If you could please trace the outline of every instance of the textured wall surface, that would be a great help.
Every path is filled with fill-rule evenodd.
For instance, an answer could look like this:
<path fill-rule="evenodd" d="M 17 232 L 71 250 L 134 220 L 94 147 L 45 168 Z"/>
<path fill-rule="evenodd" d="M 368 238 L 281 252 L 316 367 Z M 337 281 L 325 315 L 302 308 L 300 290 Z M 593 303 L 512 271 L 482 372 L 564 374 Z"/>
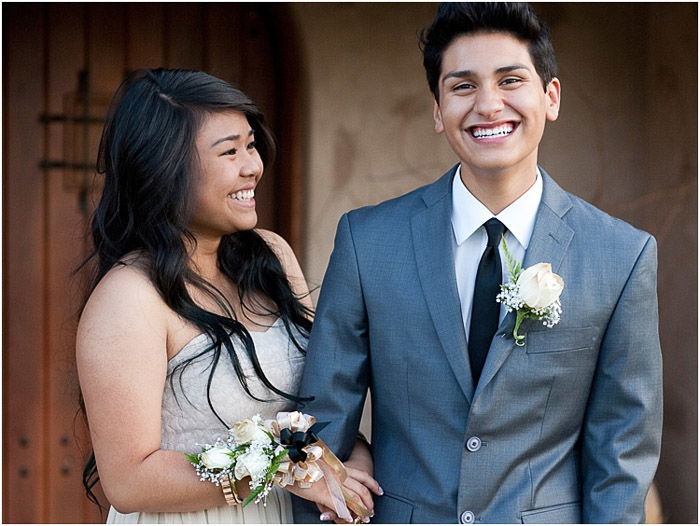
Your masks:
<path fill-rule="evenodd" d="M 697 522 L 697 5 L 691 4 L 563 4 L 534 4 L 552 28 L 562 84 L 562 105 L 559 121 L 549 124 L 540 151 L 540 162 L 565 189 L 655 235 L 659 244 L 659 291 L 662 344 L 665 368 L 665 429 L 662 458 L 657 477 L 665 519 L 672 522 Z M 320 286 L 332 247 L 336 224 L 341 214 L 350 209 L 379 202 L 434 180 L 457 161 L 444 139 L 433 132 L 431 96 L 426 85 L 416 33 L 432 20 L 437 4 L 376 4 L 295 4 L 293 9 L 301 35 L 307 73 L 306 250 L 301 255 L 310 284 Z"/>
<path fill-rule="evenodd" d="M 304 260 L 309 282 L 320 285 L 328 260 L 338 219 L 343 212 L 365 205 L 377 203 L 432 181 L 452 165 L 454 156 L 444 140 L 432 132 L 432 97 L 426 87 L 416 33 L 433 18 L 435 5 L 379 3 L 375 4 L 320 4 L 295 4 L 308 74 L 308 102 L 309 135 L 307 143 L 307 239 Z"/>

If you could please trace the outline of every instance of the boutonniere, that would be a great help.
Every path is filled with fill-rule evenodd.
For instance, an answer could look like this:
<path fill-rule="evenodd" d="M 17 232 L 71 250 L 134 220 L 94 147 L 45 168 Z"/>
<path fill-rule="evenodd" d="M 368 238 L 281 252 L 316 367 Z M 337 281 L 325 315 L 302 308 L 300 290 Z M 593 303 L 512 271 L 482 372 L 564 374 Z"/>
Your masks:
<path fill-rule="evenodd" d="M 497 296 L 496 301 L 505 305 L 508 312 L 516 310 L 516 320 L 513 332 L 515 343 L 519 346 L 524 346 L 525 335 L 518 335 L 519 328 L 526 318 L 541 320 L 546 327 L 551 328 L 560 321 L 561 305 L 559 299 L 564 286 L 564 281 L 560 276 L 552 272 L 551 263 L 538 263 L 523 270 L 519 262 L 513 257 L 509 251 L 504 237 L 502 237 L 502 245 L 506 263 L 510 277 L 509 281 L 501 286 L 501 291 Z"/>

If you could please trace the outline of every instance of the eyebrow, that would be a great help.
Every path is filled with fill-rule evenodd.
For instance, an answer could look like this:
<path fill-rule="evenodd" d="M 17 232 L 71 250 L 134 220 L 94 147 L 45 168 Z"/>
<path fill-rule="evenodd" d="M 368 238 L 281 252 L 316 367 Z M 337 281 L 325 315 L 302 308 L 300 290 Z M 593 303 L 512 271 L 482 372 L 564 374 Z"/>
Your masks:
<path fill-rule="evenodd" d="M 242 137 L 239 135 L 228 135 L 230 136 L 223 137 L 215 141 L 211 146 L 211 148 L 212 148 L 221 143 L 227 141 L 235 141 L 240 139 Z M 254 131 L 255 130 L 251 129 L 248 134 L 248 138 L 249 137 L 254 135 Z"/>
<path fill-rule="evenodd" d="M 476 76 L 475 72 L 471 70 L 460 70 L 458 71 L 453 71 L 448 73 L 444 76 L 443 81 L 452 78 L 460 78 L 471 77 Z M 513 65 L 505 66 L 497 68 L 493 73 L 498 74 L 508 73 L 517 70 L 524 69 L 529 71 L 528 67 L 522 64 L 515 64 Z"/>

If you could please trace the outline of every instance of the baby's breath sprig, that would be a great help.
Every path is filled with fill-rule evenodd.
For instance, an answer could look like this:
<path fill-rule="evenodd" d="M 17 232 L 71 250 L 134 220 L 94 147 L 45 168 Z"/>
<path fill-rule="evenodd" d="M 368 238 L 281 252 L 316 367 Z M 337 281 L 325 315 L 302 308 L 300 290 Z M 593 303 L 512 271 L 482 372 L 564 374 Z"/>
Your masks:
<path fill-rule="evenodd" d="M 516 319 L 513 334 L 516 345 L 520 346 L 524 345 L 525 336 L 517 334 L 523 321 L 528 318 L 542 321 L 546 327 L 551 328 L 559 322 L 562 310 L 559 298 L 564 285 L 562 278 L 552 272 L 550 263 L 539 263 L 523 270 L 521 265 L 510 252 L 502 235 L 502 245 L 504 257 L 509 274 L 509 281 L 501 286 L 501 292 L 496 296 L 496 301 L 504 304 L 508 312 L 516 311 Z"/>

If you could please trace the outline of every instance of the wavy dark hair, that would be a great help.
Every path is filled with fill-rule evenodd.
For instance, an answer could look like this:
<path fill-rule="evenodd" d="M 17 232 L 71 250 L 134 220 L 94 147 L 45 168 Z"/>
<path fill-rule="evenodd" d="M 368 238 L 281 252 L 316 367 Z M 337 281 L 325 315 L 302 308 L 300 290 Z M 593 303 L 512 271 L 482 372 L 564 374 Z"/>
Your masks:
<path fill-rule="evenodd" d="M 238 341 L 252 363 L 257 377 L 272 394 L 297 402 L 308 401 L 280 390 L 269 381 L 260 365 L 252 338 L 221 291 L 191 269 L 187 248 L 197 241 L 188 229 L 191 210 L 192 179 L 200 168 L 194 140 L 208 114 L 225 111 L 238 111 L 245 115 L 254 133 L 257 148 L 264 163 L 271 164 L 276 152 L 276 144 L 261 112 L 247 96 L 224 81 L 200 71 L 155 69 L 136 71 L 128 75 L 114 95 L 101 138 L 98 160 L 98 172 L 104 175 L 104 188 L 91 222 L 93 250 L 81 267 L 94 262 L 95 270 L 88 289 L 88 296 L 111 268 L 124 264 L 126 254 L 139 253 L 138 261 L 169 308 L 208 335 L 211 343 L 204 351 L 180 363 L 170 374 L 170 383 L 193 361 L 211 354 L 211 364 L 207 385 L 207 397 L 210 408 L 223 425 L 229 427 L 212 405 L 210 392 L 214 371 L 222 358 L 230 361 L 246 393 L 254 399 L 264 401 L 251 393 L 233 342 Z M 217 256 L 218 269 L 236 286 L 243 311 L 279 316 L 298 352 L 305 353 L 302 339 L 309 335 L 312 313 L 294 293 L 277 256 L 257 232 L 248 229 L 222 237 Z M 85 467 L 82 479 L 89 499 L 99 504 L 92 490 L 99 478 L 93 452 Z M 196 288 L 214 301 L 225 315 L 209 311 L 194 303 L 187 286 Z M 270 299 L 275 307 L 267 308 L 251 298 Z"/>

